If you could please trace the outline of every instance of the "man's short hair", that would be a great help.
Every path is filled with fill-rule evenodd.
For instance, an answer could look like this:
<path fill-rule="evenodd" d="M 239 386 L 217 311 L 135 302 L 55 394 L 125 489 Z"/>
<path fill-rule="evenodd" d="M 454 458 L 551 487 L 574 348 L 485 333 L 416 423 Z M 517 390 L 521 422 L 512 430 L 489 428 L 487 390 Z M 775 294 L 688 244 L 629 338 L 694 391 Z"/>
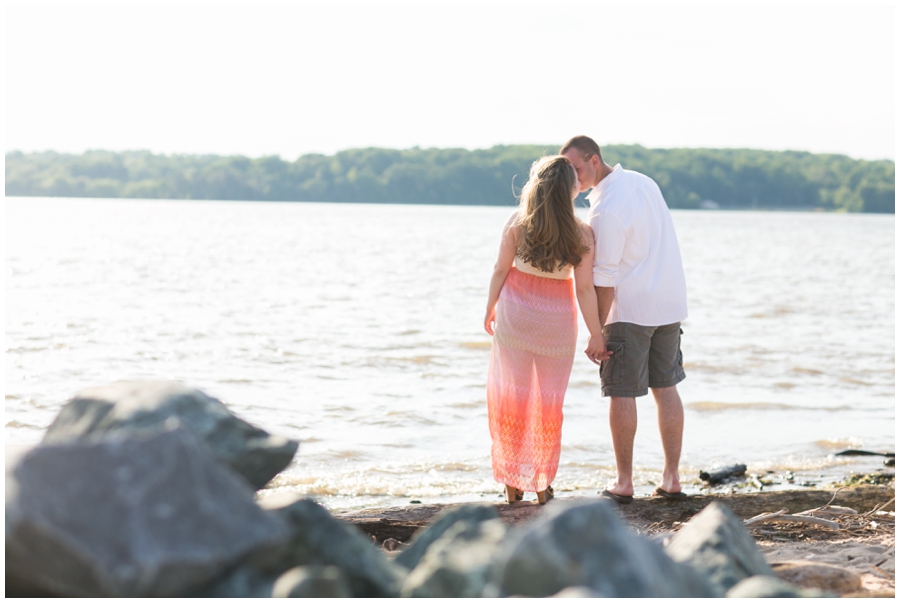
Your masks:
<path fill-rule="evenodd" d="M 584 154 L 584 160 L 588 160 L 592 155 L 597 155 L 601 162 L 603 161 L 600 149 L 596 142 L 588 136 L 580 135 L 568 140 L 561 148 L 558 154 L 563 155 L 573 148 Z"/>

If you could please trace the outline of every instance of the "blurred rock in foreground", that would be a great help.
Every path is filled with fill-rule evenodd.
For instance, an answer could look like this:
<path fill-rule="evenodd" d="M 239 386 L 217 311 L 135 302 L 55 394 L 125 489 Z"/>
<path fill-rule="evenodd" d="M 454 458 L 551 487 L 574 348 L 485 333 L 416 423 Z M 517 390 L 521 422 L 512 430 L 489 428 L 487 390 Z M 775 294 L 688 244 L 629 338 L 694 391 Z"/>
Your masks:
<path fill-rule="evenodd" d="M 46 594 L 73 597 L 176 597 L 210 580 L 251 551 L 281 543 L 289 530 L 285 521 L 265 513 L 253 501 L 253 490 L 239 477 L 213 460 L 188 430 L 179 428 L 129 437 L 110 437 L 94 442 L 76 442 L 39 446 L 25 455 L 6 475 L 6 595 Z"/>
<path fill-rule="evenodd" d="M 686 563 L 707 577 L 718 589 L 717 596 L 724 596 L 726 592 L 743 579 L 757 575 L 775 578 L 775 573 L 766 561 L 741 520 L 720 503 L 712 503 L 687 523 L 672 539 L 666 547 L 666 553 L 678 562 Z"/>
<path fill-rule="evenodd" d="M 63 407 L 49 428 L 43 440 L 44 445 L 76 441 L 93 441 L 111 434 L 122 434 L 126 436 L 148 430 L 162 430 L 167 420 L 177 417 L 181 424 L 192 431 L 216 459 L 241 475 L 256 489 L 261 488 L 290 463 L 298 448 L 297 442 L 267 433 L 232 414 L 222 402 L 200 391 L 172 381 L 120 381 L 108 385 L 81 390 Z"/>
<path fill-rule="evenodd" d="M 495 562 L 490 596 L 520 595 L 534 597 L 551 596 L 569 587 L 586 587 L 604 597 L 709 597 L 717 594 L 707 580 L 686 564 L 675 562 L 656 544 L 631 532 L 605 500 L 567 503 L 555 500 L 544 515 L 504 545 Z"/>

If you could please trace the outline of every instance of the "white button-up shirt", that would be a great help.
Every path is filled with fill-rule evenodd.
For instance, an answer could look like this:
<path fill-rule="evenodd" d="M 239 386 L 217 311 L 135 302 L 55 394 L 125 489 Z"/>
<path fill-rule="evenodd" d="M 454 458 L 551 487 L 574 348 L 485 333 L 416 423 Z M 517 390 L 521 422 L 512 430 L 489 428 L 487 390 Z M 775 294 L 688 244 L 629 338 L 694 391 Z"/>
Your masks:
<path fill-rule="evenodd" d="M 615 297 L 606 323 L 625 322 L 646 326 L 660 326 L 682 321 L 687 317 L 686 285 L 679 247 L 671 215 L 657 184 L 648 176 L 617 166 L 593 188 L 587 197 L 591 204 L 589 218 L 595 237 L 595 259 L 593 269 L 594 286 L 615 288 Z"/>

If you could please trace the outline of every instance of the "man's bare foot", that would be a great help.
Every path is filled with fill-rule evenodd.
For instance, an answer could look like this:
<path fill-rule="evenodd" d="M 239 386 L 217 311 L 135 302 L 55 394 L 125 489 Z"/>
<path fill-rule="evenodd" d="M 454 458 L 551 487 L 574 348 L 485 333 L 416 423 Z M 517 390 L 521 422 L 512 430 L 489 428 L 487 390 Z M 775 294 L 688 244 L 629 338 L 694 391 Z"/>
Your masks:
<path fill-rule="evenodd" d="M 620 479 L 608 482 L 606 489 L 609 492 L 618 496 L 623 496 L 628 497 L 634 495 L 633 483 L 629 480 Z"/>
<path fill-rule="evenodd" d="M 660 484 L 658 484 L 659 488 L 669 493 L 675 494 L 681 491 L 681 487 L 679 477 L 677 474 L 673 476 L 669 476 L 663 475 L 663 478 Z"/>

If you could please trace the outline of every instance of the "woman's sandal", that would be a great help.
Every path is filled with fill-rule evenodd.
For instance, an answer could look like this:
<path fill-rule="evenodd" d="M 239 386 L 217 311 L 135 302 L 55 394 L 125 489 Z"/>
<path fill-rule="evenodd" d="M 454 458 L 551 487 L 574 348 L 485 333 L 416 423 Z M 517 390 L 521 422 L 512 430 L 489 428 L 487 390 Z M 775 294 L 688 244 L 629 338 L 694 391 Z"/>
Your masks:
<path fill-rule="evenodd" d="M 522 501 L 524 496 L 524 492 L 514 487 L 505 484 L 505 496 L 507 504 L 513 504 L 513 503 Z"/>
<path fill-rule="evenodd" d="M 548 485 L 544 491 L 537 492 L 537 500 L 540 505 L 544 505 L 550 500 L 554 498 L 554 492 L 552 486 Z"/>

